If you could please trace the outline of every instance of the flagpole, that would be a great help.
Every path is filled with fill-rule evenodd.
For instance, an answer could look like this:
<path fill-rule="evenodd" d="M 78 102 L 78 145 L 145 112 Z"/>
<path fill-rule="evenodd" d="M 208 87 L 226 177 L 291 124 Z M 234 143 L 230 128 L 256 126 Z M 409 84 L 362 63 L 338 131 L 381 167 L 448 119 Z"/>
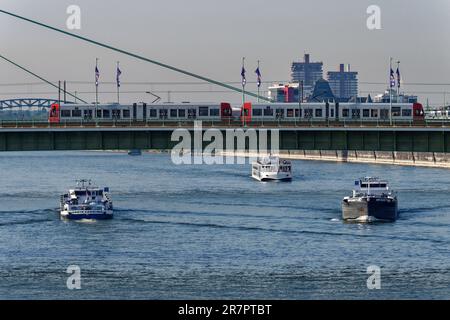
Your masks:
<path fill-rule="evenodd" d="M 389 72 L 389 85 L 390 103 L 390 126 L 392 126 L 392 57 L 390 57 L 389 67 L 390 65 Z"/>
<path fill-rule="evenodd" d="M 118 78 L 116 79 L 117 85 L 117 103 L 120 104 L 120 92 L 119 94 L 120 90 L 119 77 L 119 61 L 117 61 L 116 77 Z"/>
<path fill-rule="evenodd" d="M 98 82 L 97 78 L 98 62 L 98 58 L 96 58 L 96 62 L 95 77 L 96 93 L 96 107 L 97 109 L 98 101 Z"/>
<path fill-rule="evenodd" d="M 258 94 L 257 101 L 259 103 L 260 92 L 260 88 L 259 77 L 258 75 L 257 91 L 257 96 Z M 259 70 L 260 64 L 260 60 L 258 60 L 258 65 L 257 67 L 259 72 L 260 72 Z"/>
<path fill-rule="evenodd" d="M 243 77 L 242 82 L 242 91 L 243 105 L 244 107 L 245 99 L 245 82 Z M 242 70 L 245 70 L 245 57 L 243 57 L 242 60 Z"/>
<path fill-rule="evenodd" d="M 397 61 L 397 78 L 398 76 L 397 83 L 397 103 L 399 98 L 400 92 L 400 82 L 401 84 L 400 77 L 400 73 L 399 69 L 400 61 Z"/>

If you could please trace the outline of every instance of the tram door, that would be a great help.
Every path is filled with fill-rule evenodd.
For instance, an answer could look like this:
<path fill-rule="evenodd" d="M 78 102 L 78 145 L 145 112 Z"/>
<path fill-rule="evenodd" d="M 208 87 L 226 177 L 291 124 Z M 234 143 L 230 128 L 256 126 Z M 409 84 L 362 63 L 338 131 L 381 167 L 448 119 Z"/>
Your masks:
<path fill-rule="evenodd" d="M 329 117 L 330 108 L 329 105 L 329 102 L 326 102 L 325 109 L 325 115 L 327 121 Z"/>
<path fill-rule="evenodd" d="M 339 118 L 339 104 L 337 101 L 335 104 L 335 117 L 337 121 Z"/>

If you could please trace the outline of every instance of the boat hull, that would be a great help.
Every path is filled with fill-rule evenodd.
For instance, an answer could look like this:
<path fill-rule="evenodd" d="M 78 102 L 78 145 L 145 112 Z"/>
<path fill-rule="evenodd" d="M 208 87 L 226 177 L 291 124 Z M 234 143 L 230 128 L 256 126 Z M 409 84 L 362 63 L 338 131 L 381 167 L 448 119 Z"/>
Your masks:
<path fill-rule="evenodd" d="M 363 221 L 367 221 L 367 222 L 380 220 L 383 221 L 395 221 L 398 217 L 398 202 L 396 198 L 382 197 L 365 197 L 361 198 L 354 198 L 344 199 L 342 202 L 342 216 L 344 220 Z"/>
<path fill-rule="evenodd" d="M 262 182 L 273 181 L 291 181 L 292 179 L 292 175 L 289 173 L 273 173 L 275 174 L 268 173 L 270 174 L 264 173 L 253 173 L 252 176 L 255 179 Z"/>
<path fill-rule="evenodd" d="M 63 219 L 76 220 L 105 220 L 112 219 L 113 217 L 112 211 L 111 213 L 78 213 L 74 214 L 66 211 L 62 211 L 60 214 Z"/>

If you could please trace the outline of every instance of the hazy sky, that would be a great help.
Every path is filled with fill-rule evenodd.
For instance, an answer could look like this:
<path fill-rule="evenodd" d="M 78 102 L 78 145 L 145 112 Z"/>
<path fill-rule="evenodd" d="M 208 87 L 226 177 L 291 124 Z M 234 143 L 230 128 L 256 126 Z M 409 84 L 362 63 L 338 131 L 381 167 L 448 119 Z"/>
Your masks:
<path fill-rule="evenodd" d="M 361 82 L 387 82 L 387 68 L 389 55 L 401 61 L 402 76 L 405 83 L 447 83 L 447 86 L 422 86 L 404 85 L 407 92 L 417 91 L 423 102 L 428 96 L 431 102 L 442 103 L 444 98 L 441 92 L 448 91 L 447 101 L 450 101 L 450 0 L 286 0 L 282 1 L 246 0 L 168 0 L 164 1 L 144 0 L 123 1 L 119 0 L 0 0 L 0 8 L 62 28 L 66 28 L 66 8 L 73 3 L 81 7 L 81 28 L 76 33 L 221 81 L 240 81 L 241 58 L 245 55 L 247 63 L 247 79 L 254 82 L 254 69 L 259 58 L 264 80 L 289 80 L 291 61 L 302 59 L 305 52 L 310 53 L 312 60 L 324 61 L 324 71 L 337 70 L 339 63 L 351 64 L 352 69 L 359 72 Z M 96 57 L 100 58 L 101 81 L 115 81 L 115 61 L 121 60 L 122 82 L 144 81 L 151 82 L 180 81 L 198 81 L 152 65 L 136 60 L 0 14 L 0 53 L 50 80 L 93 81 L 93 71 Z M 3 86 L 7 83 L 40 82 L 5 62 L 0 61 L 0 98 L 37 95 L 42 96 L 56 95 L 49 86 Z M 156 91 L 223 90 L 214 86 L 170 86 L 165 85 L 141 86 L 123 84 L 122 91 L 139 91 L 122 95 L 126 102 L 149 100 L 144 91 L 151 89 Z M 239 93 L 193 94 L 173 92 L 173 100 L 225 100 L 240 101 Z M 380 6 L 382 30 L 369 31 L 366 26 L 366 8 L 373 4 Z M 93 101 L 94 85 L 70 84 L 68 89 L 85 93 L 79 95 Z M 360 84 L 360 90 L 382 90 L 385 86 Z M 101 94 L 101 101 L 114 101 L 115 94 Z M 103 84 L 101 91 L 114 91 L 116 86 Z M 254 85 L 249 84 L 246 89 L 255 90 Z M 168 94 L 161 93 L 165 101 Z M 440 92 L 435 94 L 422 92 Z"/>

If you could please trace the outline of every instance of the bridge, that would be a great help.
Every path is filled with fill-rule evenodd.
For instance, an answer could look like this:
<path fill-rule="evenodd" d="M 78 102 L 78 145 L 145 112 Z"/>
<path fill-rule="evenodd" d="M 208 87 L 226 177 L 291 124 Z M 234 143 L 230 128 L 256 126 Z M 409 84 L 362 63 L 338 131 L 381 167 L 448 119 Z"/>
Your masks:
<path fill-rule="evenodd" d="M 0 100 L 0 111 L 2 110 L 20 108 L 40 108 L 38 109 L 46 108 L 50 108 L 51 105 L 55 103 L 59 103 L 59 101 L 54 99 L 40 98 L 18 98 L 16 99 Z M 70 103 L 72 102 L 68 102 L 66 103 Z"/>
<path fill-rule="evenodd" d="M 391 126 L 387 125 L 365 125 L 358 123 L 332 124 L 308 122 L 284 124 L 276 123 L 250 124 L 244 127 L 238 122 L 218 122 L 204 121 L 202 125 L 203 131 L 213 128 L 222 131 L 225 137 L 228 129 L 253 129 L 257 132 L 261 129 L 275 129 L 279 131 L 279 140 L 280 150 L 291 151 L 307 150 L 366 151 L 412 152 L 427 152 L 450 153 L 450 124 L 430 123 L 426 125 L 400 124 Z M 35 122 L 10 121 L 0 123 L 0 151 L 73 150 L 88 150 L 171 149 L 177 142 L 171 140 L 172 131 L 182 128 L 189 130 L 192 134 L 194 130 L 194 122 L 122 122 L 106 123 L 87 121 L 78 124 Z"/>

